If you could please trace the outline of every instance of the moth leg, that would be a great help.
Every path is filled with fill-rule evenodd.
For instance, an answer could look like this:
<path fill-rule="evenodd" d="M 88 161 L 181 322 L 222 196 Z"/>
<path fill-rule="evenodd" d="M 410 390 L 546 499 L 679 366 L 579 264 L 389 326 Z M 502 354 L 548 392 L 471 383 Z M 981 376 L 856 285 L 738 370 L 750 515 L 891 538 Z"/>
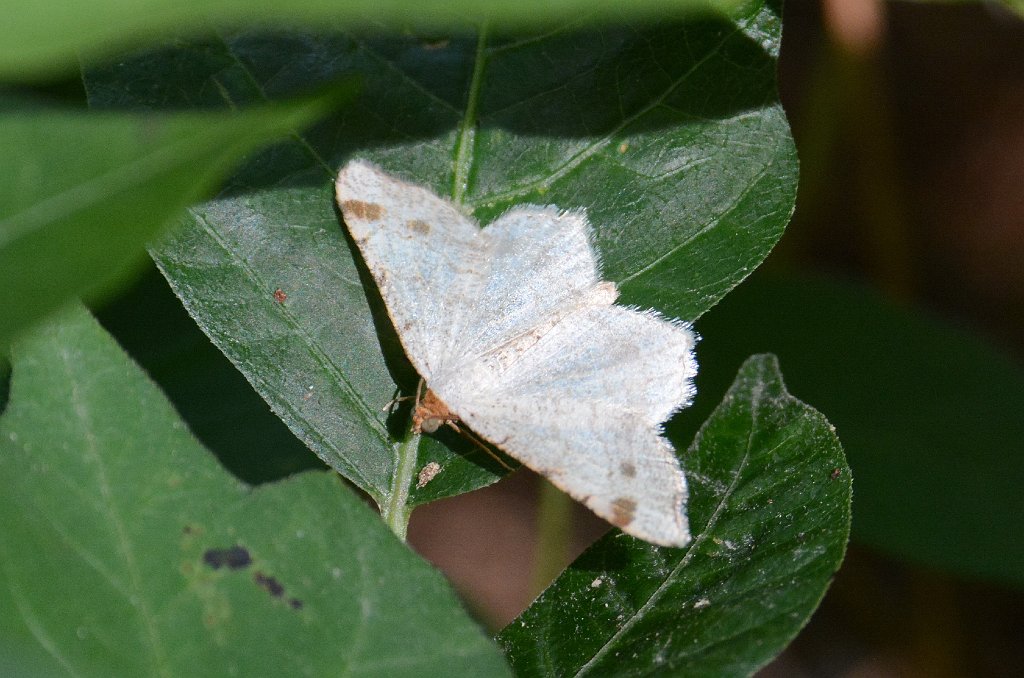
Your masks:
<path fill-rule="evenodd" d="M 484 441 L 474 434 L 468 429 L 464 429 L 458 426 L 455 420 L 444 422 L 457 433 L 467 439 L 485 452 L 502 466 L 509 471 L 514 471 L 515 469 L 509 465 L 494 452 Z"/>

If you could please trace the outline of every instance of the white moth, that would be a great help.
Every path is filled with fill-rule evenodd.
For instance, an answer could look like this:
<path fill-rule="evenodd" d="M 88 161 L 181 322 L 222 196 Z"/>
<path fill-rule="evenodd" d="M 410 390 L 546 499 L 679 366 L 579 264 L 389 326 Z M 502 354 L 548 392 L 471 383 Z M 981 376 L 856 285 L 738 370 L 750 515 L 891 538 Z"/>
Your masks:
<path fill-rule="evenodd" d="M 346 223 L 375 280 L 406 353 L 429 389 L 416 407 L 412 421 L 417 431 L 432 432 L 442 425 L 460 422 L 535 471 L 623 531 L 657 545 L 682 546 L 691 540 L 685 513 L 686 481 L 671 444 L 660 435 L 661 425 L 673 412 L 691 403 L 696 365 L 693 352 L 696 337 L 686 323 L 662 319 L 656 313 L 613 305 L 618 293 L 614 283 L 602 280 L 585 213 L 530 205 L 514 207 L 483 230 L 452 203 L 423 188 L 399 181 L 366 162 L 352 161 L 340 171 L 336 184 L 337 199 Z"/>

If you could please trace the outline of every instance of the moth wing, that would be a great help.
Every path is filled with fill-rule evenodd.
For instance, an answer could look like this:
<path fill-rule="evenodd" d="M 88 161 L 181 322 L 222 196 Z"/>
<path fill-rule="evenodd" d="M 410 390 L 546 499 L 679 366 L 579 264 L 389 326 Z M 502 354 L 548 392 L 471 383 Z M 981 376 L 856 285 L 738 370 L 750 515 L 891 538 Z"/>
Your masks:
<path fill-rule="evenodd" d="M 670 443 L 658 434 L 657 430 L 623 411 L 610 409 L 602 403 L 570 400 L 545 400 L 534 397 L 518 397 L 479 402 L 462 413 L 463 420 L 475 431 L 547 479 L 601 517 L 631 535 L 664 546 L 683 546 L 691 540 L 684 510 L 687 497 L 686 481 Z"/>
<path fill-rule="evenodd" d="M 365 161 L 351 161 L 341 169 L 336 180 L 336 197 L 347 227 L 375 281 L 408 357 L 422 377 L 429 381 L 457 357 L 456 340 L 473 321 L 475 302 L 485 285 L 489 254 L 478 225 L 449 202 L 423 188 L 393 178 Z"/>
<path fill-rule="evenodd" d="M 511 209 L 485 228 L 483 233 L 489 244 L 490 257 L 488 264 L 486 284 L 475 303 L 479 311 L 476 324 L 468 329 L 460 342 L 460 351 L 464 356 L 474 357 L 514 340 L 549 318 L 556 319 L 579 305 L 580 299 L 590 296 L 600 281 L 597 257 L 591 243 L 591 230 L 585 214 L 579 211 L 565 211 L 549 206 L 524 205 Z M 606 282 L 605 296 L 610 304 L 615 298 L 614 286 Z"/>
<path fill-rule="evenodd" d="M 670 443 L 660 435 L 661 422 L 692 399 L 696 364 L 693 357 L 694 335 L 684 324 L 665 321 L 652 313 L 614 306 L 585 307 L 563 319 L 501 371 L 485 359 L 462 372 L 462 379 L 437 393 L 473 430 L 541 474 L 602 517 L 634 536 L 662 545 L 682 546 L 690 539 L 684 508 L 687 494 L 685 477 Z"/>
<path fill-rule="evenodd" d="M 693 381 L 698 369 L 693 352 L 697 337 L 685 323 L 664 320 L 652 311 L 639 311 L 619 306 L 610 305 L 582 308 L 554 326 L 531 347 L 524 351 L 499 374 L 488 376 L 487 382 L 503 392 L 540 398 L 553 394 L 585 402 L 601 403 L 610 409 L 626 412 L 650 426 L 658 426 L 676 411 L 691 404 L 695 390 Z"/>

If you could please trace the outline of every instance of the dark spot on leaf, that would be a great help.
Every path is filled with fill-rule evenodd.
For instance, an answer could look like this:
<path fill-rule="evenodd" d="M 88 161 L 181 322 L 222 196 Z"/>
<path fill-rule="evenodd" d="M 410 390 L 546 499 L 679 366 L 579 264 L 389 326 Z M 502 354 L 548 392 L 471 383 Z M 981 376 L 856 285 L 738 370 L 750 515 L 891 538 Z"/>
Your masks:
<path fill-rule="evenodd" d="M 835 480 L 839 478 L 842 472 L 841 468 L 836 467 L 831 473 L 830 476 L 832 480 Z"/>
<path fill-rule="evenodd" d="M 414 232 L 426 235 L 430 232 L 430 225 L 422 220 L 415 219 L 407 221 L 408 228 Z"/>
<path fill-rule="evenodd" d="M 218 549 L 210 549 L 205 552 L 203 558 L 204 562 L 215 570 L 225 566 L 232 570 L 239 569 L 246 567 L 253 562 L 249 553 L 244 547 L 235 545 L 231 547 Z"/>
<path fill-rule="evenodd" d="M 10 395 L 11 379 L 11 370 L 6 360 L 0 360 L 0 414 L 3 414 L 7 407 Z"/>
<path fill-rule="evenodd" d="M 293 609 L 298 610 L 303 607 L 303 602 L 300 600 L 295 598 L 291 598 L 288 602 Z"/>
<path fill-rule="evenodd" d="M 624 462 L 620 464 L 620 470 L 623 475 L 629 478 L 635 478 L 636 474 L 636 469 L 635 465 L 629 462 Z"/>
<path fill-rule="evenodd" d="M 287 294 L 279 288 L 273 292 L 273 297 L 278 303 L 283 304 L 287 299 Z"/>
<path fill-rule="evenodd" d="M 637 504 L 635 500 L 629 498 L 621 497 L 614 500 L 612 503 L 613 516 L 610 522 L 614 525 L 621 528 L 629 525 L 633 520 Z"/>
<path fill-rule="evenodd" d="M 284 592 L 284 586 L 273 577 L 258 571 L 254 573 L 254 580 L 256 584 L 263 588 L 274 597 L 281 597 Z"/>
<path fill-rule="evenodd" d="M 385 212 L 384 208 L 378 204 L 355 200 L 345 200 L 341 205 L 343 212 L 346 216 L 351 216 L 357 219 L 368 221 L 377 221 L 381 219 Z"/>

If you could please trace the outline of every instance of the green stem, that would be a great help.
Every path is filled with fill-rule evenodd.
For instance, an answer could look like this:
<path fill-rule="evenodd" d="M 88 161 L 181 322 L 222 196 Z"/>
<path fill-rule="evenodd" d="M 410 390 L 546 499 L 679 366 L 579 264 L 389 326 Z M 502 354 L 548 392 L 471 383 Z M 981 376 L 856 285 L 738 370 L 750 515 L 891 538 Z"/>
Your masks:
<path fill-rule="evenodd" d="M 540 479 L 541 484 L 537 517 L 538 540 L 535 553 L 530 585 L 531 596 L 535 598 L 564 568 L 569 558 L 569 542 L 572 534 L 571 523 L 573 504 L 570 498 L 545 480 Z"/>
<path fill-rule="evenodd" d="M 396 448 L 396 466 L 388 497 L 381 507 L 381 515 L 387 525 L 400 540 L 405 541 L 407 534 L 408 524 L 412 509 L 408 505 L 410 488 L 418 457 L 419 434 L 410 432 Z"/>
<path fill-rule="evenodd" d="M 475 58 L 474 67 L 468 92 L 465 112 L 456 143 L 452 191 L 452 198 L 455 203 L 462 203 L 469 180 L 477 121 L 477 108 L 481 93 L 486 62 L 487 27 L 485 23 L 480 27 Z"/>

